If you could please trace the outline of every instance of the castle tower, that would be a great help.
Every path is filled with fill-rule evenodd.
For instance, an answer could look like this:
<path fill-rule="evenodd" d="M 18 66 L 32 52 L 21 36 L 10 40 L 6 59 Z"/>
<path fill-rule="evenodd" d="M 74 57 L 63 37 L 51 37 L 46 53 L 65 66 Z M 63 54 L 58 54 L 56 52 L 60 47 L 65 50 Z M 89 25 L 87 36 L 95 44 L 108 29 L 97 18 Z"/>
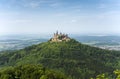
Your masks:
<path fill-rule="evenodd" d="M 65 41 L 69 41 L 70 39 L 67 34 L 64 34 L 60 32 L 59 34 L 57 30 L 55 34 L 54 32 L 54 36 L 51 41 L 54 42 L 60 42 Z"/>

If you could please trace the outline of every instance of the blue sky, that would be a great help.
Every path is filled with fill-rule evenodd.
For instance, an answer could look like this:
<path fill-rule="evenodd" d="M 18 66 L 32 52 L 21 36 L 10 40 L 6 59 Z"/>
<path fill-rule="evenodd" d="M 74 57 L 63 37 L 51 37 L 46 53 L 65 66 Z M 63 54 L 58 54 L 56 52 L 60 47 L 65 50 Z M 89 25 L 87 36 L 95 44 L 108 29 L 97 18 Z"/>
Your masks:
<path fill-rule="evenodd" d="M 90 35 L 94 34 L 99 35 L 104 35 L 109 34 L 120 35 L 120 0 L 0 0 L 0 35 L 9 34 L 47 34 L 55 32 L 56 30 L 67 33 L 76 34 L 81 34 Z"/>

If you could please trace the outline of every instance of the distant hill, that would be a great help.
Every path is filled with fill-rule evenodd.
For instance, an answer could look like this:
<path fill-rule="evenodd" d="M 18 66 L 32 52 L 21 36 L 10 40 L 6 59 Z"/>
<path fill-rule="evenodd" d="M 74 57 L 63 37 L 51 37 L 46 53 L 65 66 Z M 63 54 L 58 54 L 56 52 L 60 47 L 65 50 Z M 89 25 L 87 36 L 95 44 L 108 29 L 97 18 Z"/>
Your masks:
<path fill-rule="evenodd" d="M 49 41 L 37 45 L 33 45 L 20 50 L 16 51 L 10 53 L 8 52 L 1 54 L 0 55 L 0 65 L 1 67 L 10 66 L 20 65 L 29 64 L 41 64 L 46 67 L 58 71 L 65 73 L 68 78 L 71 79 L 89 79 L 90 77 L 94 77 L 99 74 L 104 73 L 106 73 L 111 74 L 118 66 L 118 61 L 120 56 L 120 52 L 118 51 L 112 51 L 104 50 L 99 48 L 93 47 L 79 43 L 79 42 L 73 39 L 68 40 L 70 41 L 54 42 Z"/>

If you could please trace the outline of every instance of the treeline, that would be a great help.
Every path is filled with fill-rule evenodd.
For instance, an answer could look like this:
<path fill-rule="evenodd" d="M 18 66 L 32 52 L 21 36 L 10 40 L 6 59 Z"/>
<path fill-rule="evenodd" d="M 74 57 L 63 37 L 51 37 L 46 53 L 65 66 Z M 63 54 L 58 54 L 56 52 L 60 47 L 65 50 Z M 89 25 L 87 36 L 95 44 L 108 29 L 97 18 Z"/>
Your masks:
<path fill-rule="evenodd" d="M 65 75 L 59 72 L 55 72 L 57 71 L 47 69 L 44 67 L 40 65 L 33 65 L 27 64 L 29 65 L 24 65 L 13 67 L 4 68 L 1 70 L 0 71 L 0 79 L 68 79 L 64 76 Z"/>
<path fill-rule="evenodd" d="M 53 70 L 51 70 L 42 66 L 43 65 L 36 65 L 29 64 L 25 65 L 11 67 L 13 66 L 10 67 L 8 67 L 1 69 L 0 70 L 0 79 L 74 79 L 72 78 L 71 78 L 67 76 L 66 77 L 63 73 Z M 94 78 L 93 78 L 92 77 L 88 79 L 92 79 L 120 79 L 120 70 L 116 70 L 112 73 L 114 73 L 114 75 L 102 74 L 98 75 Z M 82 78 L 77 78 L 80 79 Z"/>

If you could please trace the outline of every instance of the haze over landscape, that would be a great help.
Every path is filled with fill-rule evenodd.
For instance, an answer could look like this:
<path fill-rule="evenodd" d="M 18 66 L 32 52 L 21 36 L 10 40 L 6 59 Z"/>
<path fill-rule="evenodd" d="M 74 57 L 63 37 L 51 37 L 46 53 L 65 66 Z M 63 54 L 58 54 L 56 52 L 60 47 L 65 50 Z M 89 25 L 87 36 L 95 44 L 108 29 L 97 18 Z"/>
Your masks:
<path fill-rule="evenodd" d="M 0 0 L 0 79 L 120 79 L 120 0 Z"/>
<path fill-rule="evenodd" d="M 17 34 L 49 34 L 54 32 L 57 30 L 67 33 L 75 34 L 90 35 L 120 35 L 120 0 L 0 0 L 0 35 Z"/>

